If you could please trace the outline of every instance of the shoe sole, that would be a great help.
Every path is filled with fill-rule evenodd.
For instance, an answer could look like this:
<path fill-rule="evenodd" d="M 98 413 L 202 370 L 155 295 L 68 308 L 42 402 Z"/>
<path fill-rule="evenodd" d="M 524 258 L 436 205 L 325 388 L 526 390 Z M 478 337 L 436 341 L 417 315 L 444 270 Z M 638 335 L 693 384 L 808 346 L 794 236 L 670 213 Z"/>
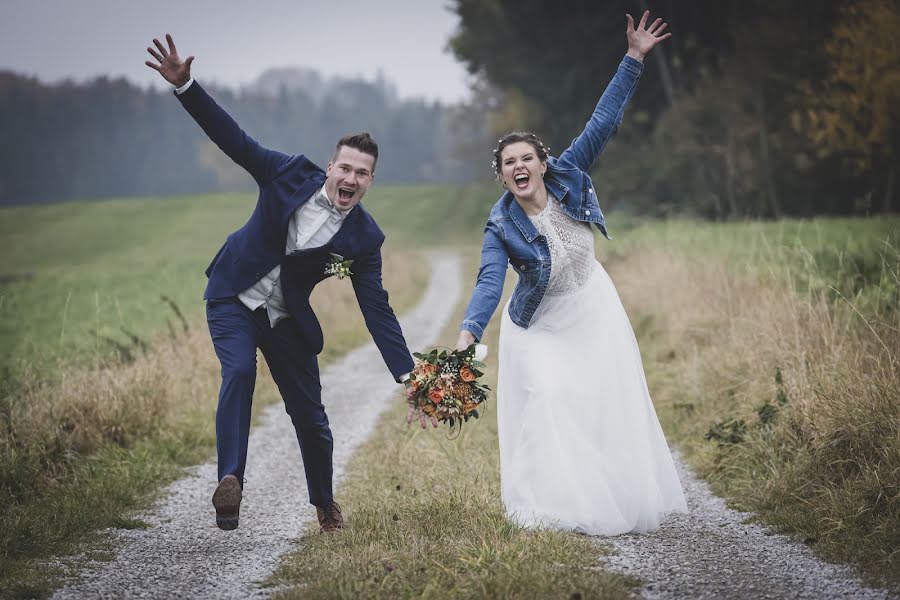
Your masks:
<path fill-rule="evenodd" d="M 216 525 L 223 530 L 233 530 L 237 528 L 239 523 L 239 512 L 242 495 L 242 491 L 239 482 L 235 476 L 226 476 L 217 487 L 211 500 L 216 511 Z"/>

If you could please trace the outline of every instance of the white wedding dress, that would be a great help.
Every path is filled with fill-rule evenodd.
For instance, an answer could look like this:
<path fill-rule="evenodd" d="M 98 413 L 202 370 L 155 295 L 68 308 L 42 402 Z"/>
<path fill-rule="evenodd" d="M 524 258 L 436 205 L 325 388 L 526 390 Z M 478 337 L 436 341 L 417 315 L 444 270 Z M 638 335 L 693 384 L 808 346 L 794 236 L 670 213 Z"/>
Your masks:
<path fill-rule="evenodd" d="M 595 258 L 593 235 L 589 225 L 570 218 L 552 197 L 541 214 L 530 218 L 549 244 L 552 264 L 549 286 L 527 330 L 510 320 L 506 306 L 503 311 L 499 347 L 499 370 L 497 396 L 502 498 L 509 518 L 525 526 L 544 526 L 596 535 L 613 535 L 657 529 L 665 512 L 685 512 L 686 503 L 668 446 L 652 405 L 635 336 L 612 281 Z"/>

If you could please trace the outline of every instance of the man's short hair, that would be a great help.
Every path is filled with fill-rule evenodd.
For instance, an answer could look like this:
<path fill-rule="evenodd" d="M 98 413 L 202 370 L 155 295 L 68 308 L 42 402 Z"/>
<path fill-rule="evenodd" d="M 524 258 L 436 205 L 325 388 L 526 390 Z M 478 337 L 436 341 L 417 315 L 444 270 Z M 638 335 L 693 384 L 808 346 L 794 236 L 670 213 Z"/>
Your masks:
<path fill-rule="evenodd" d="M 378 157 L 378 145 L 367 131 L 358 133 L 346 135 L 339 140 L 336 146 L 332 161 L 336 160 L 338 153 L 343 146 L 351 147 L 359 151 L 370 155 L 374 157 L 373 166 L 373 173 Z"/>

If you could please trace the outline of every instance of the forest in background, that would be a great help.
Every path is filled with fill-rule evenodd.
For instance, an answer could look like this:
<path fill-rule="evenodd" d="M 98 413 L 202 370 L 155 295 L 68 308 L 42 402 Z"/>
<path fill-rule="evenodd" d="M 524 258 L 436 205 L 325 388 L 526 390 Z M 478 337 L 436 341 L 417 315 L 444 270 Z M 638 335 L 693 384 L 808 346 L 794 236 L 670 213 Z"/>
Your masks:
<path fill-rule="evenodd" d="M 66 82 L 48 84 L 7 71 L 0 73 L 0 206 L 126 196 L 153 196 L 251 190 L 254 182 L 209 141 L 169 91 L 142 89 L 124 79 L 99 78 L 83 83 Z M 346 133 L 369 130 L 381 147 L 377 173 L 378 182 L 464 182 L 474 178 L 470 164 L 462 160 L 458 149 L 481 130 L 477 113 L 436 102 L 399 98 L 390 82 L 379 76 L 373 81 L 327 77 L 306 68 L 284 68 L 265 71 L 253 85 L 238 91 L 206 84 L 198 72 L 198 80 L 253 138 L 266 146 L 291 154 L 302 153 L 324 168 L 331 157 L 336 141 Z"/>
<path fill-rule="evenodd" d="M 453 0 L 447 7 L 458 14 L 461 24 L 447 46 L 473 75 L 473 101 L 459 106 L 398 97 L 389 81 L 330 78 L 301 67 L 265 71 L 254 85 L 237 91 L 209 85 L 215 98 L 262 144 L 290 153 L 304 153 L 324 167 L 340 135 L 369 129 L 382 147 L 377 176 L 380 183 L 453 183 L 490 180 L 491 150 L 500 134 L 513 130 L 534 130 L 557 155 L 578 134 L 625 51 L 625 12 L 638 15 L 647 7 L 667 21 L 673 37 L 648 56 L 644 74 L 616 138 L 597 165 L 594 178 L 603 207 L 655 217 L 685 215 L 716 220 L 895 213 L 900 211 L 900 158 L 900 35 L 900 0 L 747 1 L 597 0 Z M 86 82 L 48 84 L 7 71 L 0 74 L 0 205 L 125 196 L 152 196 L 252 190 L 252 181 L 209 142 L 168 92 L 139 88 L 125 80 L 101 78 Z"/>
<path fill-rule="evenodd" d="M 686 214 L 719 220 L 827 214 L 869 214 L 900 211 L 900 160 L 896 154 L 900 140 L 900 7 L 899 0 L 783 0 L 693 0 L 687 1 L 597 0 L 453 0 L 462 25 L 449 46 L 476 78 L 478 104 L 490 117 L 482 146 L 494 145 L 499 134 L 518 128 L 536 132 L 557 155 L 579 132 L 625 52 L 625 13 L 638 16 L 647 8 L 666 21 L 673 36 L 647 56 L 644 74 L 615 141 L 608 146 L 594 177 L 602 205 L 655 216 Z"/>

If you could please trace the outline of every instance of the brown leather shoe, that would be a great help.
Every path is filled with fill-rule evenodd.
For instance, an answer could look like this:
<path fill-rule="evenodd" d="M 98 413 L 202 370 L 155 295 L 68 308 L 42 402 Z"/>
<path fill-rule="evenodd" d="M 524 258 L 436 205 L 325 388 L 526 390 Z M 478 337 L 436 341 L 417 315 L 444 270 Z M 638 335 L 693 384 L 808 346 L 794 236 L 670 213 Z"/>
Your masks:
<path fill-rule="evenodd" d="M 242 495 L 241 484 L 235 475 L 226 475 L 218 485 L 212 498 L 212 502 L 216 511 L 216 523 L 219 528 L 223 530 L 235 530 L 238 526 L 239 512 Z"/>
<path fill-rule="evenodd" d="M 321 533 L 332 533 L 343 529 L 343 520 L 340 506 L 335 502 L 332 501 L 329 505 L 323 508 L 317 506 L 317 515 Z"/>

